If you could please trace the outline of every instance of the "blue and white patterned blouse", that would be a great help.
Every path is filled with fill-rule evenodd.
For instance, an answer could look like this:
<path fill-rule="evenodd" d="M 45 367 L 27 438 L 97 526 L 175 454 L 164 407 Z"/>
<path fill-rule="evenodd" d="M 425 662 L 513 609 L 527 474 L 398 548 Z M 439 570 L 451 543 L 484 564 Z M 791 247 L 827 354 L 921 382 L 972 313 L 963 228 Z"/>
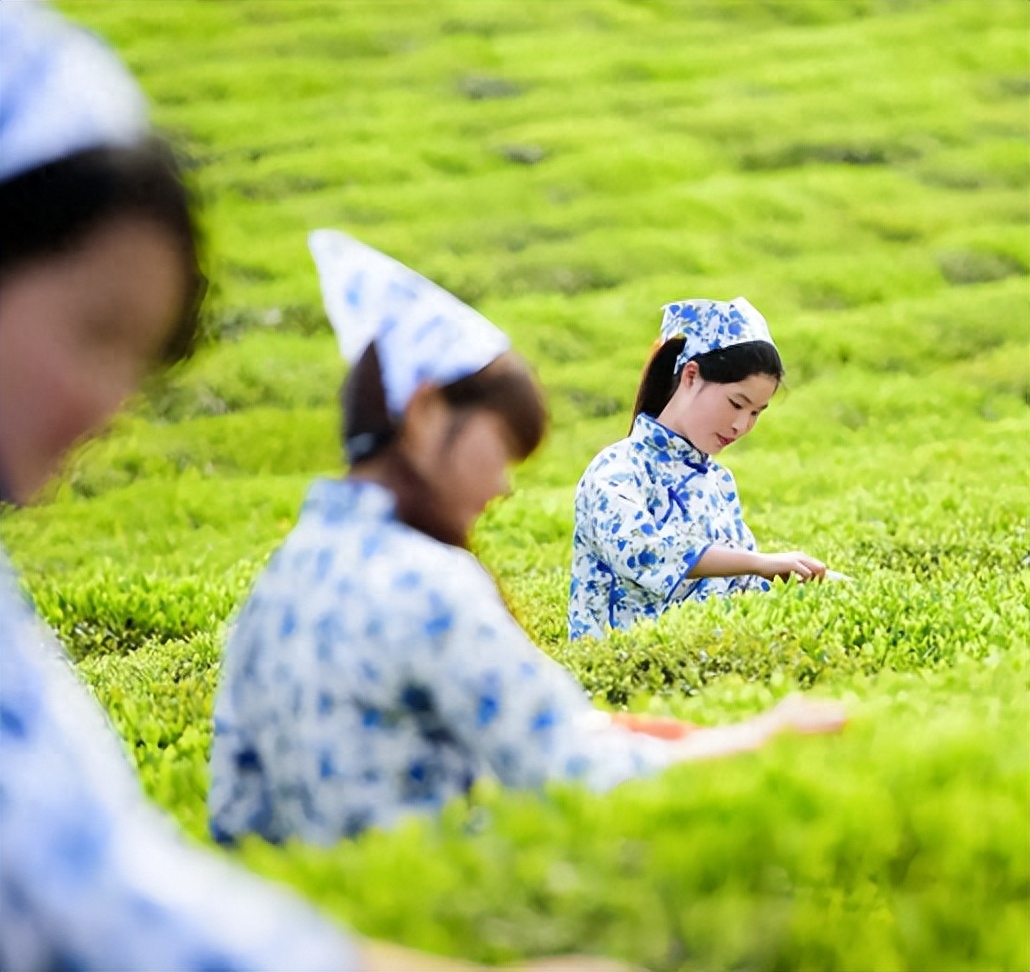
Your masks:
<path fill-rule="evenodd" d="M 18 591 L 15 575 L 0 552 L 0 967 L 10 970 L 174 970 L 360 969 L 360 956 L 335 929 L 304 906 L 207 852 L 182 843 L 172 826 L 145 802 L 116 736 L 101 711 L 77 679 L 67 658 Z"/>
<path fill-rule="evenodd" d="M 570 638 L 603 637 L 607 629 L 628 627 L 641 618 L 655 618 L 673 604 L 747 590 L 768 590 L 769 582 L 755 575 L 704 578 L 687 576 L 710 545 L 717 544 L 740 550 L 756 550 L 755 539 L 744 521 L 733 475 L 684 438 L 643 413 L 636 418 L 629 436 L 598 453 L 585 472 L 576 490 L 572 573 L 568 619 Z"/>
<path fill-rule="evenodd" d="M 553 779 L 573 779 L 600 790 L 673 762 L 676 746 L 609 725 L 607 717 L 593 708 L 573 677 L 531 643 L 507 610 L 490 575 L 469 552 L 440 543 L 396 520 L 392 493 L 370 482 L 321 480 L 310 489 L 298 523 L 257 582 L 230 635 L 215 712 L 210 819 L 213 836 L 226 841 L 252 831 L 276 842 L 292 836 L 323 845 L 373 826 L 388 827 L 406 813 L 433 812 L 487 773 L 509 786 L 531 788 Z"/>

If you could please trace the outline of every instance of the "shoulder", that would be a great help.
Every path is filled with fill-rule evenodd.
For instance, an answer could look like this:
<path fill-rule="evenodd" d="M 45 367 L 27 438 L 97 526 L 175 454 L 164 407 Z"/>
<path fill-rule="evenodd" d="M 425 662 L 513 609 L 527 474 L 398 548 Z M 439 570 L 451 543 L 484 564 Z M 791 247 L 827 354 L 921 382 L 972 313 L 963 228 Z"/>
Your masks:
<path fill-rule="evenodd" d="M 446 608 L 453 611 L 465 610 L 466 605 L 480 603 L 486 598 L 500 598 L 493 579 L 475 557 L 466 550 L 440 542 L 401 522 L 393 520 L 365 525 L 338 547 L 331 546 L 332 560 L 327 579 L 336 597 L 394 613 L 415 616 L 426 610 Z"/>
<path fill-rule="evenodd" d="M 421 589 L 459 603 L 489 593 L 499 596 L 493 579 L 476 557 L 467 550 L 440 542 L 404 524 L 396 523 L 391 525 L 384 555 L 369 565 L 373 577 L 394 592 L 412 589 Z"/>
<path fill-rule="evenodd" d="M 393 531 L 392 542 L 382 557 L 364 564 L 363 575 L 353 579 L 352 614 L 372 622 L 385 642 L 396 646 L 408 654 L 415 648 L 464 653 L 477 650 L 484 640 L 499 636 L 501 631 L 508 631 L 513 622 L 492 576 L 470 551 L 434 540 L 405 525 L 398 524 Z"/>
<path fill-rule="evenodd" d="M 719 484 L 723 489 L 727 487 L 734 491 L 736 490 L 736 484 L 734 476 L 730 469 L 714 461 L 710 460 L 706 474 L 710 481 Z"/>
<path fill-rule="evenodd" d="M 29 602 L 20 589 L 17 576 L 0 547 L 0 629 L 6 641 L 28 636 L 36 622 L 35 614 Z"/>
<path fill-rule="evenodd" d="M 580 480 L 578 490 L 584 492 L 612 486 L 639 482 L 641 478 L 641 460 L 638 448 L 631 438 L 625 438 L 607 447 L 597 454 L 588 466 Z"/>
<path fill-rule="evenodd" d="M 320 657 L 337 657 L 338 650 L 366 651 L 373 645 L 375 654 L 397 650 L 406 655 L 419 646 L 443 647 L 483 616 L 492 616 L 503 603 L 491 576 L 469 552 L 437 541 L 397 521 L 328 533 L 314 542 L 299 543 L 298 537 L 291 537 L 279 552 L 280 564 L 263 575 L 242 612 L 234 637 L 241 660 L 250 653 L 264 657 L 268 643 L 284 645 L 294 638 L 315 646 Z M 269 657 L 282 658 L 279 649 Z"/>
<path fill-rule="evenodd" d="M 20 587 L 18 576 L 0 547 L 0 650 L 0 691 L 13 687 L 16 669 L 23 673 L 34 672 L 45 678 L 47 669 L 51 667 L 60 672 L 65 670 L 71 675 L 72 663 L 54 634 L 37 614 L 31 603 Z"/>

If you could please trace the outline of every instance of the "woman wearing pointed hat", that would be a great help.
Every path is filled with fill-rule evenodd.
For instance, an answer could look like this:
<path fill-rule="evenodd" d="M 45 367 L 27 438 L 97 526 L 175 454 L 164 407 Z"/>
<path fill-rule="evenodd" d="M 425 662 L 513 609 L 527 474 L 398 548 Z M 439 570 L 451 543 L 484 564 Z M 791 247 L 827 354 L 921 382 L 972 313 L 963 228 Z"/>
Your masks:
<path fill-rule="evenodd" d="M 532 644 L 508 611 L 492 579 L 464 546 L 469 530 L 487 502 L 507 491 L 506 468 L 534 451 L 544 431 L 545 411 L 538 385 L 501 331 L 431 282 L 343 234 L 322 230 L 310 238 L 329 316 L 352 367 L 344 387 L 344 446 L 352 468 L 346 479 L 319 481 L 311 488 L 296 527 L 259 578 L 229 637 L 216 706 L 209 809 L 212 834 L 225 842 L 251 832 L 277 842 L 293 836 L 323 845 L 373 826 L 390 827 L 406 814 L 434 812 L 486 773 L 513 787 L 536 788 L 550 780 L 578 780 L 599 791 L 679 761 L 752 748 L 780 730 L 823 731 L 840 727 L 841 713 L 795 700 L 741 725 L 688 732 L 683 723 L 635 724 L 596 710 L 572 676 Z"/>
<path fill-rule="evenodd" d="M 729 301 L 685 300 L 666 305 L 657 348 L 646 366 L 638 393 L 630 435 L 596 455 L 581 479 L 576 491 L 572 573 L 568 619 L 570 638 L 603 637 L 607 630 L 628 627 L 640 619 L 657 617 L 673 604 L 751 590 L 766 591 L 774 578 L 822 579 L 826 565 L 802 552 L 767 554 L 758 552 L 753 534 L 745 523 L 734 477 L 711 457 L 749 433 L 783 380 L 783 365 L 764 318 L 744 297 Z"/>

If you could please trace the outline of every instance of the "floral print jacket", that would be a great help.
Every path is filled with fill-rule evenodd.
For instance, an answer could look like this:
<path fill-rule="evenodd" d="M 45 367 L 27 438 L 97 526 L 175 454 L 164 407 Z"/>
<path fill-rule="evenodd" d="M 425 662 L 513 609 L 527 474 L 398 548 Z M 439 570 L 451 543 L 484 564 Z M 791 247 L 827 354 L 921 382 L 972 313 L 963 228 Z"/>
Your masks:
<path fill-rule="evenodd" d="M 351 480 L 315 482 L 297 525 L 258 580 L 229 637 L 216 709 L 209 812 L 213 836 L 225 842 L 251 832 L 276 842 L 292 836 L 324 845 L 372 826 L 389 827 L 406 814 L 434 812 L 450 799 L 465 793 L 476 778 L 489 774 L 510 787 L 535 788 L 550 780 L 577 780 L 599 791 L 675 760 L 675 745 L 618 728 L 592 706 L 575 678 L 531 643 L 507 610 L 491 577 L 469 552 L 434 540 L 397 520 L 393 495 L 378 484 Z"/>
<path fill-rule="evenodd" d="M 640 618 L 655 618 L 673 604 L 746 590 L 768 590 L 768 581 L 754 575 L 702 578 L 688 576 L 709 546 L 716 544 L 743 550 L 756 550 L 755 539 L 743 519 L 734 476 L 685 439 L 644 413 L 636 418 L 630 436 L 603 450 L 588 466 L 576 490 L 572 573 L 568 616 L 569 638 L 603 637 L 608 629 L 627 628 Z"/>

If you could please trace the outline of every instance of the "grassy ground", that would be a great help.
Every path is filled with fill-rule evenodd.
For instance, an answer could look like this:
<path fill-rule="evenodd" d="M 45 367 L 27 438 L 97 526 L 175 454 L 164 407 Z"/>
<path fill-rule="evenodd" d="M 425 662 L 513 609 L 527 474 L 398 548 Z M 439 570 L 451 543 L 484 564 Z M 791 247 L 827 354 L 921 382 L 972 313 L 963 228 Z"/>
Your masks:
<path fill-rule="evenodd" d="M 1028 956 L 1027 522 L 1028 8 L 1017 0 L 892 0 L 452 2 L 74 2 L 63 7 L 113 40 L 154 98 L 156 117 L 192 155 L 206 206 L 214 286 L 204 351 L 188 368 L 151 388 L 102 440 L 82 451 L 42 506 L 4 515 L 0 531 L 41 610 L 58 628 L 135 754 L 147 789 L 197 836 L 204 832 L 205 763 L 221 626 L 292 521 L 311 475 L 338 469 L 335 399 L 341 368 L 321 312 L 304 233 L 318 225 L 338 225 L 425 271 L 507 328 L 549 388 L 555 425 L 547 447 L 518 474 L 516 496 L 488 512 L 475 539 L 529 631 L 606 703 L 715 721 L 752 712 L 797 685 L 850 700 L 855 722 L 842 739 L 786 742 L 751 758 L 679 769 L 600 799 L 558 789 L 546 799 L 483 792 L 443 820 L 324 851 L 247 845 L 245 863 L 292 884 L 359 929 L 413 945 L 490 960 L 564 950 L 606 952 L 660 968 L 1027 968 Z M 683 610 L 603 644 L 567 644 L 563 626 L 574 484 L 594 452 L 624 434 L 637 377 L 665 301 L 691 294 L 727 298 L 742 292 L 765 313 L 784 352 L 790 384 L 747 441 L 727 454 L 761 545 L 804 548 L 857 578 L 854 587 L 796 588 Z"/>

